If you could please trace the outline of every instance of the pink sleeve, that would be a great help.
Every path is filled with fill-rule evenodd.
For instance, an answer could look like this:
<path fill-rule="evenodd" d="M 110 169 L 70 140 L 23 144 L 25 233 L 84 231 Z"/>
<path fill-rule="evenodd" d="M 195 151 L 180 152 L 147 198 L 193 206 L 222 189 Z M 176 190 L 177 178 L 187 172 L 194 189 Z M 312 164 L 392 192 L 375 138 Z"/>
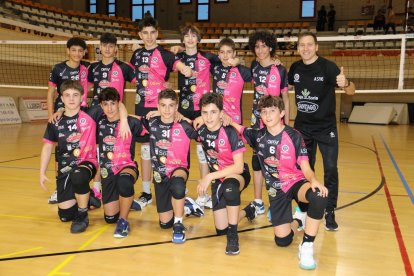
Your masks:
<path fill-rule="evenodd" d="M 43 142 L 48 144 L 52 144 L 52 145 L 56 143 L 56 142 L 51 141 L 45 138 L 43 138 Z"/>
<path fill-rule="evenodd" d="M 51 81 L 50 82 L 49 80 L 48 85 L 53 87 L 57 87 L 57 85 Z"/>

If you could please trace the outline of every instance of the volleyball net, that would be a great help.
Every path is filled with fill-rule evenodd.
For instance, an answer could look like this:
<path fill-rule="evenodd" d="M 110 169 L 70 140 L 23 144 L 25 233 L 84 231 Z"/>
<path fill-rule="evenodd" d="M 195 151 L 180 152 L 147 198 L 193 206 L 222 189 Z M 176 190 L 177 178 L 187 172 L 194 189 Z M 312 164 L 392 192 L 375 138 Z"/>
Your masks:
<path fill-rule="evenodd" d="M 346 74 L 356 85 L 358 91 L 370 93 L 393 92 L 414 92 L 414 34 L 400 34 L 395 35 L 347 36 L 318 37 L 319 49 L 319 55 L 334 61 L 339 67 L 344 66 Z M 52 66 L 67 59 L 66 52 L 66 41 L 12 41 L 5 40 L 0 42 L 0 87 L 13 87 L 41 89 L 46 88 Z M 289 68 L 292 63 L 299 59 L 296 49 L 296 37 L 284 38 L 278 38 L 278 47 L 277 54 L 285 67 Z M 236 43 L 238 57 L 244 65 L 249 66 L 254 57 L 253 52 L 247 49 L 247 38 L 237 38 L 232 38 Z M 118 59 L 128 63 L 136 46 L 141 41 L 133 40 L 123 40 L 118 42 Z M 93 61 L 100 60 L 99 41 L 87 41 L 88 50 L 84 60 Z M 220 39 L 203 39 L 199 46 L 200 50 L 217 53 Z M 173 45 L 180 45 L 180 40 L 160 40 L 159 44 L 167 48 Z M 177 75 L 172 73 L 170 81 L 175 89 L 177 86 Z M 246 93 L 250 93 L 253 87 L 249 84 L 245 86 Z M 128 85 L 128 91 L 135 91 L 132 86 Z"/>

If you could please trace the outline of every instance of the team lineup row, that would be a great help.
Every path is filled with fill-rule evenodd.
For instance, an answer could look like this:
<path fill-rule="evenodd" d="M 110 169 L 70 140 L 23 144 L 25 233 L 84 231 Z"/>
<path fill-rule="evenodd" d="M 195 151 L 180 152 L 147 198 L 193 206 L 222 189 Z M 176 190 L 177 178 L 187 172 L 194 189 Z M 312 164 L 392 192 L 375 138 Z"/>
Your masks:
<path fill-rule="evenodd" d="M 147 166 L 152 160 L 154 186 L 161 228 L 173 228 L 173 242 L 185 242 L 185 228 L 182 223 L 185 199 L 185 185 L 188 175 L 188 152 L 176 152 L 173 141 L 181 144 L 183 140 L 198 139 L 201 145 L 197 147 L 201 171 L 200 183 L 197 189 L 199 195 L 203 196 L 212 182 L 212 204 L 217 234 L 227 234 L 226 254 L 239 254 L 237 223 L 244 216 L 253 219 L 256 213 L 264 213 L 261 189 L 263 176 L 269 193 L 270 209 L 277 245 L 286 246 L 291 243 L 295 230 L 304 226 L 303 221 L 307 214 L 304 240 L 300 247 L 302 268 L 312 269 L 316 266 L 313 257 L 313 242 L 326 205 L 325 219 L 326 228 L 334 231 L 338 228 L 334 215 L 338 192 L 337 155 L 337 139 L 335 115 L 335 86 L 343 87 L 347 94 L 354 94 L 355 86 L 335 64 L 317 55 L 317 39 L 313 34 L 305 33 L 299 36 L 298 51 L 303 59 L 292 65 L 289 72 L 274 58 L 276 42 L 273 36 L 266 32 L 257 32 L 250 37 L 249 45 L 257 56 L 250 69 L 238 64 L 233 41 L 225 39 L 220 42 L 218 57 L 197 50 L 200 34 L 196 27 L 190 25 L 183 28 L 182 34 L 185 50 L 174 48 L 181 53 L 174 55 L 156 44 L 157 24 L 153 18 L 147 18 L 139 23 L 139 33 L 145 45 L 134 52 L 129 67 L 116 59 L 116 38 L 106 33 L 101 38 L 102 61 L 87 66 L 81 61 L 85 48 L 80 39 L 74 38 L 67 41 L 69 60 L 59 65 L 66 68 L 65 74 L 58 74 L 58 64 L 53 68 L 49 84 L 48 103 L 50 118 L 59 107 L 65 107 L 64 116 L 54 124 L 49 124 L 45 136 L 45 148 L 52 150 L 50 142 L 58 142 L 56 154 L 58 163 L 57 192 L 61 220 L 73 219 L 72 232 L 84 231 L 87 226 L 87 209 L 89 194 L 89 180 L 95 173 L 97 165 L 89 146 L 79 148 L 87 140 L 79 130 L 98 123 L 98 131 L 89 139 L 99 142 L 99 159 L 105 220 L 117 224 L 115 236 L 122 237 L 128 234 L 127 214 L 133 201 L 133 184 L 138 176 L 138 170 L 133 158 L 125 162 L 126 152 L 134 151 L 134 143 L 117 135 L 129 125 L 134 137 L 146 131 L 150 133 L 137 139 L 141 144 L 143 194 L 138 201 L 143 208 L 152 198 L 150 188 L 151 173 Z M 255 149 L 252 164 L 254 175 L 255 200 L 240 212 L 240 191 L 250 182 L 250 175 L 243 159 L 244 144 L 238 133 Z M 64 98 L 66 90 L 85 95 L 89 83 L 94 85 L 94 102 L 87 115 L 84 111 L 70 112 Z M 254 97 L 251 129 L 241 128 L 240 100 L 246 80 L 254 83 Z M 141 120 L 129 118 L 122 104 L 113 106 L 122 99 L 125 79 L 137 83 L 136 106 L 135 112 Z M 294 85 L 298 110 L 295 126 L 301 134 L 289 127 L 289 116 L 287 90 L 289 84 Z M 324 159 L 325 181 L 328 190 L 316 180 L 312 171 L 318 144 Z M 166 88 L 169 74 L 171 70 L 179 71 L 179 99 L 173 97 L 174 92 Z M 176 110 L 200 127 L 195 131 L 186 121 L 172 122 Z M 69 79 L 79 79 L 80 89 L 62 89 L 62 83 Z M 49 151 L 42 155 L 41 178 L 42 187 L 46 178 L 44 173 L 50 157 Z M 293 221 L 290 202 L 285 206 L 286 198 L 295 198 L 300 204 Z M 201 210 L 193 200 L 189 199 L 194 214 L 200 215 Z M 53 94 L 56 86 L 59 96 L 53 109 Z M 210 89 L 210 72 L 213 76 L 213 94 L 208 93 Z M 121 118 L 119 126 L 112 117 L 114 112 Z M 85 105 L 85 96 L 80 96 L 79 108 Z M 74 190 L 67 191 L 68 183 L 72 184 Z M 278 117 L 277 128 L 271 125 Z M 78 72 L 65 75 L 71 69 Z M 273 135 L 260 142 L 266 135 Z M 124 146 L 127 140 L 131 146 Z"/>

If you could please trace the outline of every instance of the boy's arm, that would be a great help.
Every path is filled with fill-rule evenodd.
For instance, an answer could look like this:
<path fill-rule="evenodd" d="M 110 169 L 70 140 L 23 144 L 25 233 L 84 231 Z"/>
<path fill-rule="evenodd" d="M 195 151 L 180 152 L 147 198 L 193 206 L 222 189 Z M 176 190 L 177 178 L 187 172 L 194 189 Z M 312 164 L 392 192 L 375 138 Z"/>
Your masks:
<path fill-rule="evenodd" d="M 48 189 L 45 185 L 45 182 L 49 182 L 50 181 L 46 175 L 46 172 L 50 159 L 54 145 L 51 143 L 44 143 L 41 153 L 40 172 L 40 176 L 39 181 L 40 185 L 43 190 L 48 191 Z"/>
<path fill-rule="evenodd" d="M 285 109 L 284 121 L 285 125 L 289 125 L 290 121 L 289 109 L 290 103 L 289 97 L 289 93 L 287 90 L 285 93 L 281 93 L 282 98 L 284 103 Z"/>
<path fill-rule="evenodd" d="M 186 77 L 187 77 L 187 78 L 192 76 L 192 69 L 188 66 L 187 66 L 183 63 L 180 61 L 179 60 L 176 64 L 176 67 L 180 72 L 182 74 Z"/>
<path fill-rule="evenodd" d="M 125 106 L 122 102 L 119 102 L 120 123 L 120 132 L 122 139 L 126 139 L 131 136 L 131 131 L 128 122 L 127 118 L 128 116 L 127 110 Z"/>
<path fill-rule="evenodd" d="M 54 101 L 55 87 L 51 85 L 49 85 L 48 88 L 47 96 L 47 100 L 48 116 L 49 120 L 52 119 L 54 111 Z"/>

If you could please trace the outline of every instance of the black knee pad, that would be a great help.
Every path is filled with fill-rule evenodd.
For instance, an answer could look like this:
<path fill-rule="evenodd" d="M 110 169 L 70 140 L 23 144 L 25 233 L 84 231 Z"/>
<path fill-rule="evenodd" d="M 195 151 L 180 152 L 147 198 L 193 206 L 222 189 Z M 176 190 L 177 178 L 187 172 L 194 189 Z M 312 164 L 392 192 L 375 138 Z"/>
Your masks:
<path fill-rule="evenodd" d="M 322 219 L 324 214 L 324 211 L 327 205 L 327 201 L 328 201 L 327 197 L 322 197 L 319 195 L 320 193 L 319 189 L 316 189 L 314 193 L 311 188 L 309 188 L 305 195 L 305 198 L 309 201 L 309 205 L 307 213 L 307 215 L 311 218 L 318 220 Z"/>
<path fill-rule="evenodd" d="M 130 197 L 134 195 L 134 178 L 131 174 L 127 173 L 120 173 L 118 177 L 117 182 L 119 193 L 120 196 L 123 197 Z"/>
<path fill-rule="evenodd" d="M 183 177 L 177 177 L 173 176 L 170 181 L 170 191 L 173 198 L 179 200 L 179 199 L 183 199 L 185 197 L 185 193 L 186 185 Z"/>
<path fill-rule="evenodd" d="M 259 159 L 256 153 L 255 152 L 252 156 L 252 167 L 254 171 L 261 171 L 261 167 L 260 164 Z"/>
<path fill-rule="evenodd" d="M 223 182 L 222 186 L 224 198 L 226 202 L 226 205 L 231 206 L 239 206 L 241 202 L 240 197 L 240 183 L 237 179 L 233 178 L 228 178 L 223 181 Z"/>
<path fill-rule="evenodd" d="M 74 193 L 83 195 L 89 193 L 90 189 L 89 184 L 89 182 L 91 178 L 91 173 L 87 168 L 83 167 L 77 167 L 70 175 L 70 179 L 73 186 L 73 189 Z"/>
<path fill-rule="evenodd" d="M 297 203 L 299 207 L 302 212 L 307 212 L 309 208 L 309 203 L 306 203 L 298 201 Z"/>
<path fill-rule="evenodd" d="M 78 206 L 76 203 L 75 205 L 67 209 L 64 209 L 58 208 L 58 214 L 61 221 L 64 222 L 72 221 L 76 214 L 77 214 L 78 210 Z"/>
<path fill-rule="evenodd" d="M 104 213 L 104 218 L 106 222 L 106 223 L 111 224 L 117 223 L 118 219 L 119 219 L 120 213 L 118 212 L 117 214 L 110 216 L 109 216 L 105 214 Z"/>
<path fill-rule="evenodd" d="M 163 229 L 168 229 L 173 227 L 174 222 L 174 218 L 171 218 L 171 220 L 165 223 L 160 221 L 159 222 L 160 227 Z"/>
<path fill-rule="evenodd" d="M 286 247 L 290 245 L 292 243 L 294 235 L 294 232 L 291 230 L 290 234 L 289 234 L 285 237 L 282 238 L 275 236 L 274 240 L 275 240 L 276 245 L 280 247 Z"/>
<path fill-rule="evenodd" d="M 217 229 L 216 227 L 216 232 L 218 236 L 226 235 L 228 231 L 228 227 L 224 229 Z"/>

